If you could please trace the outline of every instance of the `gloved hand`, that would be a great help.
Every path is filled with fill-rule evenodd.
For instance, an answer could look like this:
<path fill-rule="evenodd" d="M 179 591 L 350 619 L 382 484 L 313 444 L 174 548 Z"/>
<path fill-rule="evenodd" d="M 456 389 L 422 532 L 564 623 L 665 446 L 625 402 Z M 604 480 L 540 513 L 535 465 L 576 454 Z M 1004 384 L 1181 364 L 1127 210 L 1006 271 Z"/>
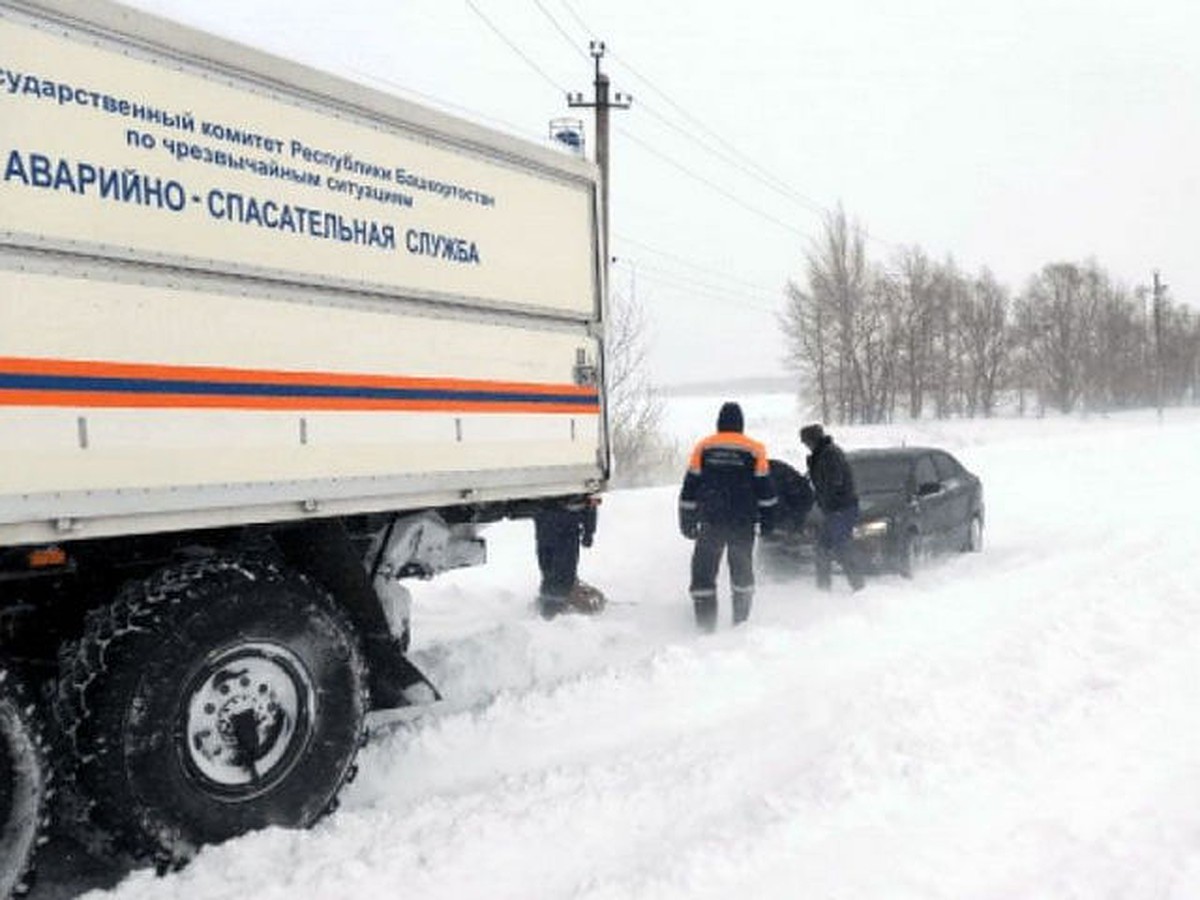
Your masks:
<path fill-rule="evenodd" d="M 580 542 L 581 546 L 585 548 L 590 548 L 593 543 L 593 536 L 590 532 L 586 532 L 581 535 Z"/>
<path fill-rule="evenodd" d="M 699 516 L 694 504 L 690 506 L 685 506 L 681 500 L 680 507 L 678 511 L 678 521 L 680 532 L 685 539 L 693 540 L 699 535 Z"/>

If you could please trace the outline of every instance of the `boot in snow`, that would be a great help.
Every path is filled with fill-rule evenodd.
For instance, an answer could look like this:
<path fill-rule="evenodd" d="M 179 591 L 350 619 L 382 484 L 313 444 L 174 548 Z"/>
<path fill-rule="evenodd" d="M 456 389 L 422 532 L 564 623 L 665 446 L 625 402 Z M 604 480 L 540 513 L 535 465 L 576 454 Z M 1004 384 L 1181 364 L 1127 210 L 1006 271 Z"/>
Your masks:
<path fill-rule="evenodd" d="M 570 611 L 585 614 L 597 614 L 605 608 L 606 598 L 602 592 L 594 586 L 580 580 L 573 586 L 566 600 L 566 611 Z"/>
<path fill-rule="evenodd" d="M 717 601 L 715 589 L 692 590 L 693 606 L 697 625 L 702 631 L 712 632 L 716 629 L 717 609 Z"/>
<path fill-rule="evenodd" d="M 536 604 L 539 615 L 544 619 L 551 620 L 567 609 L 567 598 L 561 595 L 546 593 L 539 593 L 536 599 Z"/>
<path fill-rule="evenodd" d="M 737 625 L 747 620 L 749 616 L 752 604 L 753 594 L 753 590 L 734 588 L 732 594 L 732 614 L 733 624 Z"/>

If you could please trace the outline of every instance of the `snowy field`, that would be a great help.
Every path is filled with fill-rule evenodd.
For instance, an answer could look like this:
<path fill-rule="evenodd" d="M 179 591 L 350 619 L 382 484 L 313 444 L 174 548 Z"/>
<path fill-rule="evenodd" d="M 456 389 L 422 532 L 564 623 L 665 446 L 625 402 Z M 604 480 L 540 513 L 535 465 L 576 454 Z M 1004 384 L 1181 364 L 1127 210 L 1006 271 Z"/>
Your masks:
<path fill-rule="evenodd" d="M 676 533 L 676 485 L 608 494 L 594 547 L 584 554 L 580 575 L 604 589 L 613 602 L 602 616 L 539 620 L 530 603 L 537 579 L 530 525 L 508 522 L 488 529 L 490 564 L 414 585 L 414 657 L 449 698 L 449 709 L 373 738 L 339 811 L 309 832 L 269 830 L 205 850 L 186 870 L 160 879 L 142 870 L 90 898 L 488 898 L 921 898 L 1189 900 L 1200 896 L 1200 495 L 1200 412 L 1168 410 L 1161 425 L 1152 412 L 1090 418 L 1003 420 L 830 429 L 844 447 L 906 443 L 944 446 L 985 481 L 985 552 L 933 560 L 911 581 L 882 575 L 853 597 L 840 577 L 832 594 L 817 594 L 809 578 L 761 584 L 749 624 L 733 631 L 725 592 L 717 634 L 696 633 L 686 592 L 690 545 Z M 803 463 L 790 396 L 743 398 L 748 433 L 765 441 L 772 455 Z M 672 400 L 670 424 L 685 446 L 710 430 L 721 398 Z M 68 897 L 50 870 L 37 894 Z"/>

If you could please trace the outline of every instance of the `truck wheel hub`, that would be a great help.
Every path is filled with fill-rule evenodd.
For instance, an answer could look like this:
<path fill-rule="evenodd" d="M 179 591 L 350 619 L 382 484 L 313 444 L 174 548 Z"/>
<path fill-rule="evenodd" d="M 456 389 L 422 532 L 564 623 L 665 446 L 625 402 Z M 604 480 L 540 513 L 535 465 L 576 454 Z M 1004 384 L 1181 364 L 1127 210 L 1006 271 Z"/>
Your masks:
<path fill-rule="evenodd" d="M 289 649 L 275 644 L 253 643 L 230 648 L 207 663 L 194 679 L 186 700 L 185 724 L 186 758 L 190 768 L 210 789 L 239 797 L 254 796 L 280 779 L 297 759 L 310 736 L 315 692 L 303 665 Z"/>

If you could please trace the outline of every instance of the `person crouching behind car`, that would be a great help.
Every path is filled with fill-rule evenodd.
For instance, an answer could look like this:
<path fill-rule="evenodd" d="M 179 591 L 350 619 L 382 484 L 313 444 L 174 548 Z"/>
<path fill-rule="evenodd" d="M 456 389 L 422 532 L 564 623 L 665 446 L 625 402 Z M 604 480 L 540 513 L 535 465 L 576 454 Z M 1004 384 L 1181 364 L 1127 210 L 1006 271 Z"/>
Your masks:
<path fill-rule="evenodd" d="M 831 586 L 831 558 L 838 561 L 846 575 L 852 590 L 859 591 L 865 584 L 857 564 L 856 553 L 851 539 L 859 514 L 859 506 L 852 471 L 842 451 L 824 431 L 820 424 L 810 424 L 800 429 L 800 439 L 810 451 L 807 461 L 808 472 L 823 518 L 816 548 L 816 570 L 817 588 L 828 591 Z"/>
<path fill-rule="evenodd" d="M 765 535 L 771 531 L 777 498 L 769 472 L 769 462 L 764 445 L 744 435 L 743 413 L 738 403 L 728 402 L 721 407 L 717 421 L 717 432 L 697 442 L 692 452 L 679 497 L 679 525 L 684 537 L 695 541 L 691 567 L 690 593 L 698 626 L 709 631 L 715 629 L 717 613 L 716 579 L 722 555 L 727 551 L 732 594 L 732 618 L 735 626 L 748 618 L 754 591 L 753 552 L 756 521 Z"/>

